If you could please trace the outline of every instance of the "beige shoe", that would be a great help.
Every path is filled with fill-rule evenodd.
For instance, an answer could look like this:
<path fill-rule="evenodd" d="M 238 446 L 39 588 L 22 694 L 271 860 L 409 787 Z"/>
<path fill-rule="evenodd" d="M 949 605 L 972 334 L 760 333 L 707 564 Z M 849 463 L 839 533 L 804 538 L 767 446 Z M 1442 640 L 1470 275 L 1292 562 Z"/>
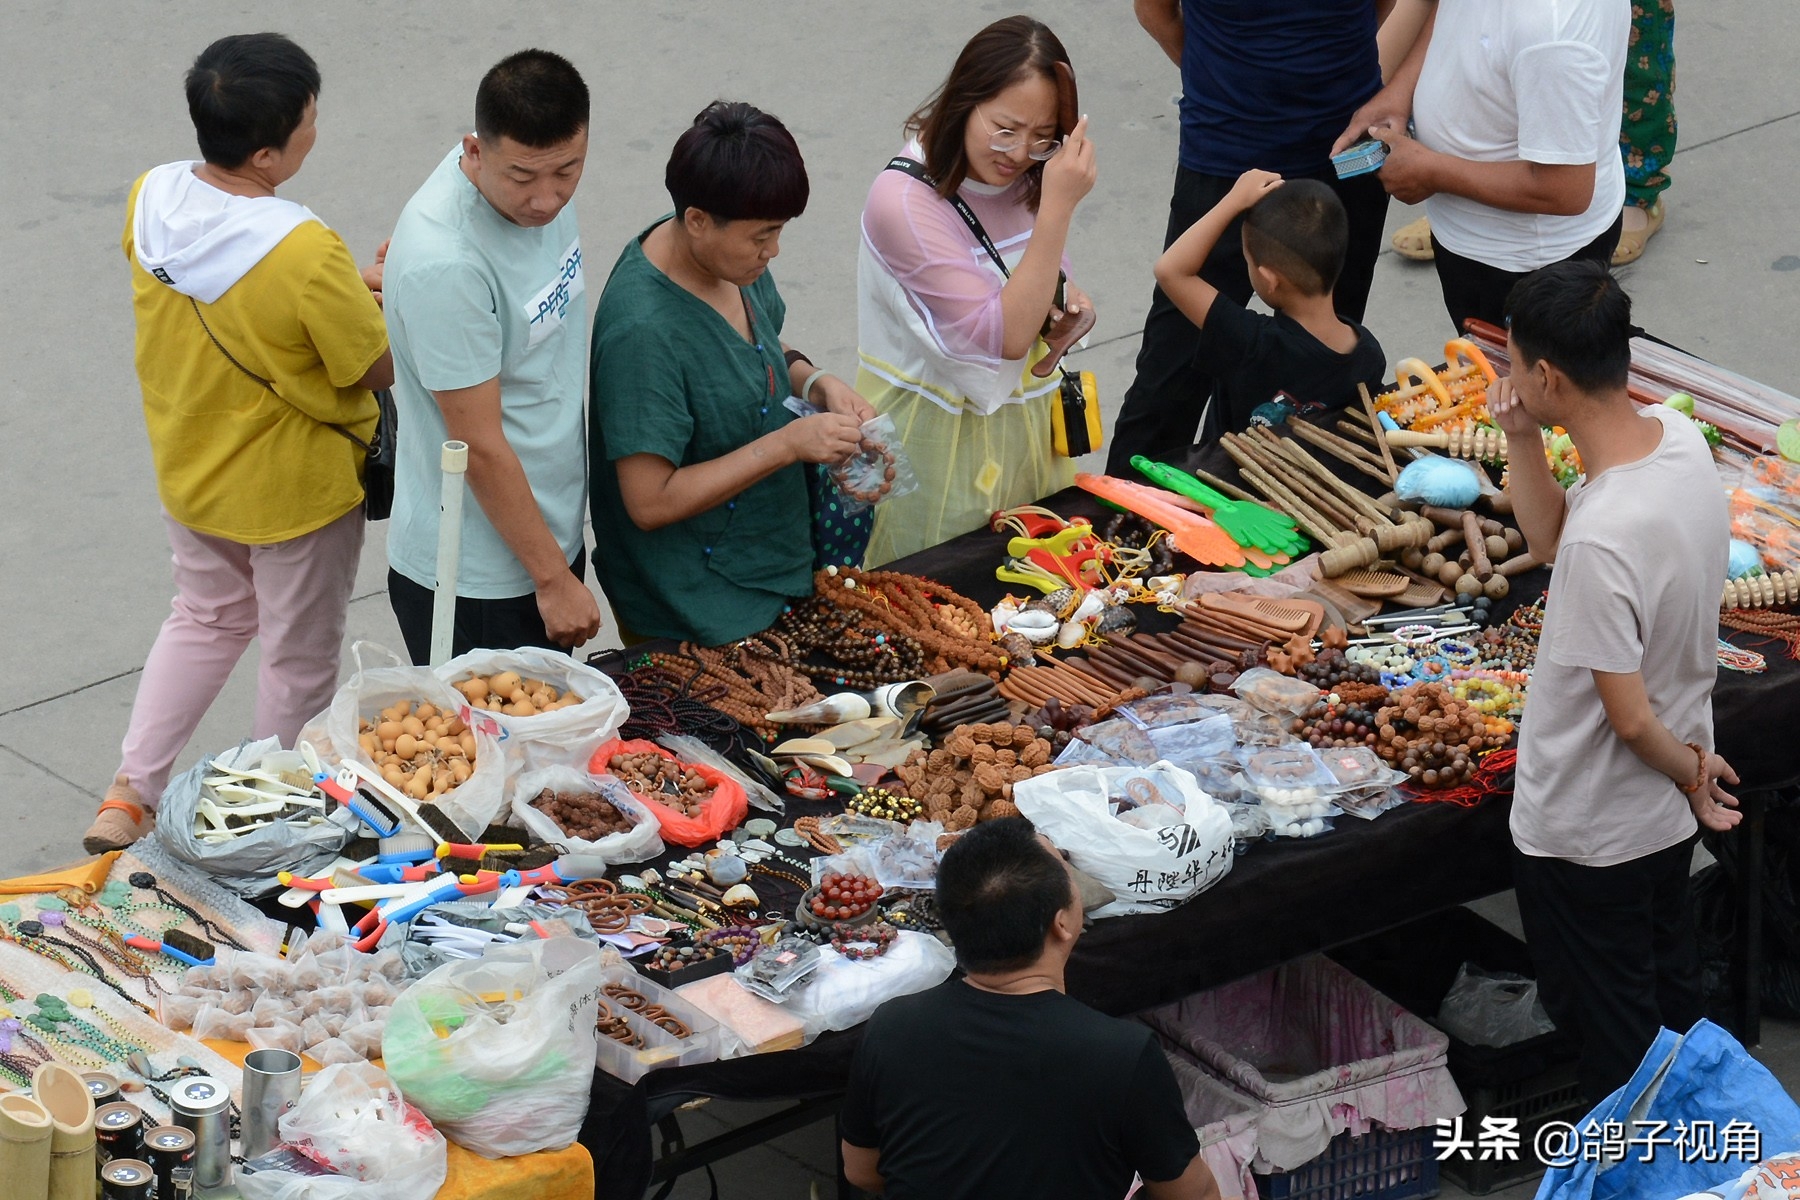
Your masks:
<path fill-rule="evenodd" d="M 91 855 L 124 849 L 150 834 L 155 828 L 155 815 L 144 807 L 137 790 L 130 786 L 125 776 L 119 775 L 107 790 L 98 814 L 83 838 L 83 849 Z"/>
<path fill-rule="evenodd" d="M 1390 241 L 1394 250 L 1402 256 L 1412 261 L 1429 262 L 1435 258 L 1431 240 L 1431 230 L 1428 217 L 1421 217 L 1397 230 Z"/>
<path fill-rule="evenodd" d="M 1646 223 L 1642 229 L 1626 229 L 1621 232 L 1620 238 L 1611 258 L 1612 266 L 1620 266 L 1634 262 L 1646 251 L 1648 240 L 1659 231 L 1665 220 L 1665 205 L 1660 197 L 1645 211 Z"/>

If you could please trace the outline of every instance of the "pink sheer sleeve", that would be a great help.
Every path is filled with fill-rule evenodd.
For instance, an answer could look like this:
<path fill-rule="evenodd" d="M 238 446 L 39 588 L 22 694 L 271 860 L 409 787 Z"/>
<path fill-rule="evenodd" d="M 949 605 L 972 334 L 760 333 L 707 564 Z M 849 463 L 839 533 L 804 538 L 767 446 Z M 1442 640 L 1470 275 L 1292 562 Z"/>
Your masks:
<path fill-rule="evenodd" d="M 1004 324 L 1001 296 L 1003 282 L 954 208 L 924 183 L 897 171 L 882 171 L 873 183 L 862 218 L 863 236 L 883 268 L 898 281 L 946 356 L 958 359 L 998 362 L 1003 358 Z M 989 228 L 990 238 L 1001 239 L 1004 232 Z"/>

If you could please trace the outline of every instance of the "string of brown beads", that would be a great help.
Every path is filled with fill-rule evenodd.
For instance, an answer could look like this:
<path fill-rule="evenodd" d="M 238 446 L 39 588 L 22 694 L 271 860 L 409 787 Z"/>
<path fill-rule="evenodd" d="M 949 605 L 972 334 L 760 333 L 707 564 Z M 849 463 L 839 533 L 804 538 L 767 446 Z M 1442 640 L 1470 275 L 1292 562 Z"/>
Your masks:
<path fill-rule="evenodd" d="M 865 625 L 917 643 L 926 654 L 925 674 L 940 674 L 961 666 L 998 678 L 1009 660 L 1005 651 L 995 643 L 984 608 L 940 583 L 904 573 L 889 571 L 862 571 L 852 568 L 830 568 L 815 575 L 815 594 L 833 606 L 859 613 Z"/>
<path fill-rule="evenodd" d="M 1419 683 L 1395 692 L 1377 715 L 1379 725 L 1376 751 L 1389 763 L 1407 774 L 1414 782 L 1429 788 L 1449 788 L 1470 782 L 1478 755 L 1488 747 L 1483 716 L 1440 683 Z"/>

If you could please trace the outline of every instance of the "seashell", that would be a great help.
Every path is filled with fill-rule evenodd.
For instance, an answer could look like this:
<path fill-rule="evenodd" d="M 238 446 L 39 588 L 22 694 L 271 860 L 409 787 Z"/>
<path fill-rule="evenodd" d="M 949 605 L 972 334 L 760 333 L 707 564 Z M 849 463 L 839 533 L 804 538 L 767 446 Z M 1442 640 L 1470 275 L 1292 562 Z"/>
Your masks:
<path fill-rule="evenodd" d="M 1005 632 L 1012 619 L 1017 616 L 1020 611 L 1019 606 L 1010 600 L 1004 600 L 990 611 L 990 619 L 995 633 L 1000 634 Z"/>
<path fill-rule="evenodd" d="M 1042 610 L 1028 609 L 1017 616 L 1009 627 L 1009 632 L 1019 634 L 1034 644 L 1040 645 L 1047 643 L 1055 638 L 1059 623 L 1054 613 Z"/>
<path fill-rule="evenodd" d="M 1099 616 L 1108 606 L 1106 601 L 1100 592 L 1092 591 L 1082 598 L 1069 619 L 1076 621 L 1084 621 Z"/>
<path fill-rule="evenodd" d="M 798 756 L 798 762 L 830 775 L 849 778 L 852 772 L 851 764 L 841 757 L 834 755 L 809 755 Z"/>
<path fill-rule="evenodd" d="M 844 723 L 823 731 L 819 738 L 806 740 L 827 742 L 833 749 L 822 752 L 827 753 L 848 749 L 898 733 L 901 723 L 896 717 L 872 717 L 866 719 Z"/>
<path fill-rule="evenodd" d="M 781 757 L 792 757 L 805 754 L 822 754 L 829 755 L 835 753 L 838 748 L 833 742 L 821 737 L 789 739 L 776 746 L 771 753 Z"/>
<path fill-rule="evenodd" d="M 1065 587 L 1046 594 L 1043 599 L 1048 608 L 1060 617 L 1072 611 L 1079 601 L 1080 597 L 1074 588 Z"/>
<path fill-rule="evenodd" d="M 1009 656 L 1014 666 L 1032 665 L 1035 661 L 1032 642 L 1021 633 L 1009 631 L 999 639 L 1000 646 Z"/>
<path fill-rule="evenodd" d="M 1087 630 L 1085 623 L 1077 620 L 1070 620 L 1063 623 L 1056 636 L 1056 643 L 1059 648 L 1066 649 L 1071 649 L 1080 644 L 1086 636 Z"/>
<path fill-rule="evenodd" d="M 728 907 L 754 907 L 760 905 L 760 900 L 756 893 L 748 884 L 740 882 L 729 887 L 725 892 L 722 898 L 722 903 Z"/>
<path fill-rule="evenodd" d="M 1128 633 L 1137 627 L 1137 616 L 1128 608 L 1119 606 L 1110 608 L 1102 613 L 1096 625 L 1097 631 L 1103 634 Z"/>
<path fill-rule="evenodd" d="M 723 887 L 740 884 L 748 877 L 748 863 L 734 854 L 719 854 L 709 858 L 706 864 L 705 872 L 712 885 Z"/>
<path fill-rule="evenodd" d="M 767 713 L 767 719 L 777 723 L 810 724 L 836 724 L 864 719 L 871 715 L 872 709 L 869 700 L 855 693 L 846 692 L 832 695 L 800 708 Z"/>

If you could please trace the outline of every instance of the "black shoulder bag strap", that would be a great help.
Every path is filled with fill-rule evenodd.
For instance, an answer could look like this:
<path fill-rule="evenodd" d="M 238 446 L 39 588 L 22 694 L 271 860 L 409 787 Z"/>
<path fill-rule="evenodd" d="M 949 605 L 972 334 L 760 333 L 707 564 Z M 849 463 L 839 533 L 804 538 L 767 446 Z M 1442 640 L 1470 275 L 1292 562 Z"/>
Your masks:
<path fill-rule="evenodd" d="M 197 318 L 211 341 L 231 364 L 239 371 L 262 386 L 278 399 L 295 407 L 282 397 L 271 381 L 253 372 L 240 361 L 223 345 L 210 328 L 193 297 L 189 295 L 190 303 Z M 319 422 L 337 432 L 367 453 L 373 453 L 374 449 L 370 444 L 357 437 L 343 426 L 326 422 Z"/>
<path fill-rule="evenodd" d="M 947 199 L 1004 276 L 1010 279 L 1010 272 L 1000 253 L 976 215 L 960 194 L 953 194 Z M 897 156 L 889 160 L 884 169 L 899 171 L 923 182 L 935 191 L 938 185 L 921 162 L 905 156 Z"/>

